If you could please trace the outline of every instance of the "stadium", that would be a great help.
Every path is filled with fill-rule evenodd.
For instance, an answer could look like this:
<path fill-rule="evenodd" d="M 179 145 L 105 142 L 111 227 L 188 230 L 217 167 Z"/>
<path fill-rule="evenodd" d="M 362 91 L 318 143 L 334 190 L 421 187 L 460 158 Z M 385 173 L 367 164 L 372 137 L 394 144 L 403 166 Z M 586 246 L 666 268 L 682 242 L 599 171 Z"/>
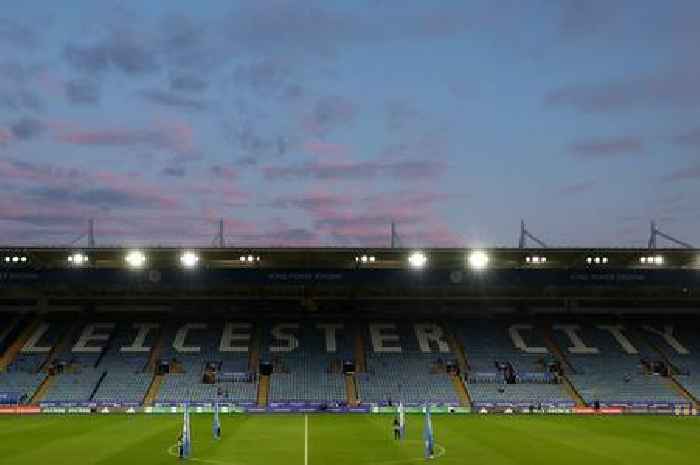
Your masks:
<path fill-rule="evenodd" d="M 68 462 L 93 448 L 99 463 L 171 463 L 178 455 L 177 440 L 185 418 L 191 437 L 189 459 L 203 463 L 408 463 L 423 460 L 424 418 L 428 408 L 434 425 L 434 460 L 463 464 L 466 456 L 479 463 L 541 463 L 567 453 L 586 461 L 604 457 L 617 463 L 647 463 L 654 458 L 685 464 L 698 451 L 696 414 L 700 395 L 700 346 L 697 339 L 700 251 L 689 249 L 341 249 L 241 249 L 225 247 L 196 249 L 48 248 L 3 249 L 0 277 L 2 318 L 0 376 L 2 453 L 9 463 Z M 392 420 L 400 414 L 405 421 L 399 446 L 391 437 Z M 497 445 L 505 441 L 517 450 L 517 461 Z M 214 416 L 223 434 L 218 441 L 211 436 Z M 529 452 L 531 440 L 541 442 L 544 448 Z"/>
<path fill-rule="evenodd" d="M 700 1 L 600 0 L 70 0 L 4 1 L 0 10 L 0 465 L 412 465 L 693 465 L 700 462 L 700 79 Z"/>

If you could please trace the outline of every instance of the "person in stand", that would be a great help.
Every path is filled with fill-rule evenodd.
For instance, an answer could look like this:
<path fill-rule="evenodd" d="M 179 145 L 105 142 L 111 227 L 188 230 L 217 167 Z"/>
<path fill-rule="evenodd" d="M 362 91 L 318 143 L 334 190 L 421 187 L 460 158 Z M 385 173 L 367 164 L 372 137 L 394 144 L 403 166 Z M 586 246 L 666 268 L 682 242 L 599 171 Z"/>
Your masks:
<path fill-rule="evenodd" d="M 399 441 L 401 433 L 400 430 L 400 424 L 398 418 L 395 418 L 393 422 L 393 425 L 394 439 Z"/>

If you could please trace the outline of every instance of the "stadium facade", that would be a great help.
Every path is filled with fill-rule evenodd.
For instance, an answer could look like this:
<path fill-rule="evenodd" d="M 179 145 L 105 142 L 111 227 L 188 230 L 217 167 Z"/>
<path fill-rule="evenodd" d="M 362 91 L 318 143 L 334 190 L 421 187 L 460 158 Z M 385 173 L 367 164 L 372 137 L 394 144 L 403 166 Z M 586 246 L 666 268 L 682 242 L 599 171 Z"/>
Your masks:
<path fill-rule="evenodd" d="M 188 401 L 208 405 L 220 401 L 249 411 L 290 410 L 368 411 L 403 402 L 410 407 L 429 402 L 444 408 L 481 411 L 523 409 L 662 411 L 696 408 L 700 397 L 700 348 L 699 335 L 700 251 L 673 249 L 506 249 L 484 250 L 444 249 L 246 249 L 4 248 L 0 254 L 0 402 L 32 406 L 98 408 L 106 406 L 168 408 Z"/>

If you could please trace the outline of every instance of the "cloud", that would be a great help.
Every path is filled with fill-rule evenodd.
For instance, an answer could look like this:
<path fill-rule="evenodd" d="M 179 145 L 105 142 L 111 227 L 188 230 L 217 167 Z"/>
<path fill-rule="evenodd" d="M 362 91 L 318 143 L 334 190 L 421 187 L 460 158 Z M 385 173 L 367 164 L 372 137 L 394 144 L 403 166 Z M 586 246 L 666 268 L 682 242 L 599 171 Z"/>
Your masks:
<path fill-rule="evenodd" d="M 21 119 L 10 126 L 10 129 L 14 137 L 24 141 L 33 139 L 39 136 L 43 133 L 45 126 L 41 121 L 34 118 L 25 117 Z"/>
<path fill-rule="evenodd" d="M 403 129 L 415 122 L 419 115 L 419 113 L 414 104 L 410 101 L 393 99 L 386 102 L 385 105 L 386 122 L 385 122 L 387 129 L 393 131 Z"/>
<path fill-rule="evenodd" d="M 213 165 L 210 169 L 211 174 L 215 177 L 218 178 L 230 181 L 236 179 L 238 176 L 238 172 L 234 169 L 226 166 L 218 165 Z"/>
<path fill-rule="evenodd" d="M 172 77 L 170 83 L 171 89 L 175 91 L 190 92 L 196 93 L 205 91 L 209 84 L 204 80 L 192 74 L 179 74 Z"/>
<path fill-rule="evenodd" d="M 308 140 L 303 143 L 303 149 L 307 152 L 324 159 L 331 158 L 340 158 L 346 156 L 348 153 L 348 149 L 345 145 L 334 143 L 326 142 L 319 140 Z"/>
<path fill-rule="evenodd" d="M 190 110 L 203 110 L 207 108 L 207 103 L 201 100 L 187 97 L 172 92 L 152 89 L 150 90 L 144 90 L 139 92 L 140 96 L 147 101 L 156 104 L 169 107 L 175 107 Z"/>
<path fill-rule="evenodd" d="M 559 195 L 570 196 L 579 194 L 584 193 L 590 191 L 595 187 L 596 183 L 593 181 L 583 181 L 564 186 L 558 189 L 557 192 Z"/>
<path fill-rule="evenodd" d="M 350 125 L 354 121 L 356 114 L 356 109 L 354 104 L 347 98 L 340 96 L 325 96 L 317 99 L 312 109 L 304 118 L 302 125 L 307 132 L 319 135 L 323 135 L 341 126 Z"/>
<path fill-rule="evenodd" d="M 16 85 L 24 85 L 31 80 L 36 78 L 47 69 L 42 65 L 33 65 L 12 61 L 6 61 L 1 63 L 0 64 L 0 81 L 6 81 Z"/>
<path fill-rule="evenodd" d="M 372 161 L 327 163 L 308 162 L 303 164 L 280 166 L 269 166 L 264 168 L 263 172 L 266 179 L 306 178 L 329 179 L 367 179 L 379 177 L 390 177 L 400 179 L 411 179 L 434 178 L 441 174 L 446 168 L 443 162 L 422 160 L 383 162 Z"/>
<path fill-rule="evenodd" d="M 12 134 L 11 131 L 5 128 L 0 128 L 0 145 L 4 145 L 8 143 L 12 138 Z"/>
<path fill-rule="evenodd" d="M 114 147 L 129 146 L 140 147 L 147 147 L 155 149 L 172 151 L 182 158 L 191 158 L 196 156 L 193 146 L 193 131 L 189 125 L 181 123 L 157 123 L 153 127 L 136 129 L 111 128 L 90 130 L 86 129 L 60 128 L 55 138 L 58 142 L 75 145 Z"/>
<path fill-rule="evenodd" d="M 259 160 L 266 157 L 280 157 L 286 154 L 289 149 L 290 142 L 289 139 L 281 135 L 277 135 L 259 132 L 252 120 L 244 120 L 244 121 L 226 125 L 227 135 L 231 140 L 237 150 L 244 155 L 239 159 L 246 161 Z"/>
<path fill-rule="evenodd" d="M 38 43 L 38 38 L 36 33 L 29 27 L 4 18 L 0 18 L 0 43 L 5 43 L 11 46 L 26 49 L 33 49 L 37 47 Z"/>
<path fill-rule="evenodd" d="M 234 80 L 235 84 L 249 88 L 260 95 L 267 95 L 280 92 L 290 85 L 289 78 L 292 73 L 292 67 L 287 63 L 276 59 L 267 58 L 250 63 L 240 64 L 236 67 L 234 74 Z"/>
<path fill-rule="evenodd" d="M 673 138 L 673 142 L 678 145 L 692 147 L 700 147 L 700 128 L 695 128 L 683 134 L 681 134 Z"/>
<path fill-rule="evenodd" d="M 106 39 L 90 46 L 81 46 L 73 44 L 67 45 L 64 50 L 64 59 L 74 68 L 82 72 L 93 74 L 102 73 L 112 68 L 129 75 L 145 75 L 156 71 L 159 67 L 155 52 L 142 37 L 137 37 L 125 31 L 115 31 Z"/>
<path fill-rule="evenodd" d="M 316 211 L 350 205 L 351 201 L 347 198 L 338 195 L 325 193 L 310 193 L 312 194 L 285 196 L 278 197 L 266 205 L 273 208 L 284 209 L 289 209 L 294 208 L 309 211 Z"/>
<path fill-rule="evenodd" d="M 640 139 L 632 137 L 621 137 L 608 139 L 590 140 L 578 142 L 571 145 L 570 150 L 575 156 L 586 158 L 606 158 L 622 156 L 633 154 L 637 155 L 643 153 L 644 149 L 643 143 Z"/>
<path fill-rule="evenodd" d="M 95 104 L 99 102 L 100 98 L 100 90 L 96 83 L 87 79 L 77 79 L 66 82 L 65 86 L 65 91 L 67 99 L 71 102 L 77 104 Z"/>
<path fill-rule="evenodd" d="M 0 90 L 0 107 L 10 110 L 17 111 L 40 112 L 44 107 L 44 103 L 40 96 L 36 93 L 27 89 L 7 90 Z"/>
<path fill-rule="evenodd" d="M 559 34 L 564 39 L 576 39 L 581 38 L 595 34 L 599 32 L 614 21 L 622 9 L 622 2 L 611 2 L 603 0 L 566 0 L 558 3 L 560 9 Z"/>
<path fill-rule="evenodd" d="M 165 176 L 183 178 L 186 174 L 186 170 L 184 166 L 168 166 L 163 169 L 161 173 Z"/>
<path fill-rule="evenodd" d="M 696 108 L 700 106 L 700 95 L 697 91 L 697 83 L 700 79 L 700 71 L 689 69 L 680 69 L 664 73 L 634 77 L 595 84 L 576 84 L 548 93 L 545 97 L 545 105 L 552 107 L 567 107 L 583 113 L 594 113 L 629 110 L 643 108 L 651 109 L 664 108 Z"/>
<path fill-rule="evenodd" d="M 223 46 L 221 42 L 213 39 L 211 28 L 206 23 L 190 16 L 177 14 L 165 16 L 156 29 L 157 33 L 157 38 L 153 47 L 157 50 L 163 61 L 173 67 L 190 72 L 210 71 L 231 56 L 229 45 Z"/>
<path fill-rule="evenodd" d="M 682 181 L 700 179 L 700 164 L 696 164 L 690 166 L 678 169 L 665 175 L 660 178 L 661 181 L 666 183 Z"/>
<path fill-rule="evenodd" d="M 85 189 L 78 188 L 58 187 L 50 187 L 46 188 L 38 188 L 30 192 L 31 197 L 41 200 L 47 200 L 53 202 L 63 202 L 97 206 L 111 208 L 159 208 L 168 206 L 172 206 L 171 202 L 164 199 L 158 196 L 148 195 L 137 190 L 120 189 L 111 187 L 97 187 Z"/>
<path fill-rule="evenodd" d="M 476 13 L 475 8 L 465 5 L 430 5 L 416 11 L 404 8 L 395 8 L 393 4 L 386 7 L 375 2 L 372 6 L 372 14 L 361 14 L 350 10 L 336 11 L 320 0 L 279 0 L 262 4 L 258 2 L 246 2 L 231 12 L 225 26 L 231 43 L 243 50 L 267 53 L 273 50 L 283 50 L 288 54 L 302 54 L 329 57 L 335 56 L 339 49 L 357 44 L 383 43 L 413 38 L 443 38 L 462 34 L 484 17 Z"/>

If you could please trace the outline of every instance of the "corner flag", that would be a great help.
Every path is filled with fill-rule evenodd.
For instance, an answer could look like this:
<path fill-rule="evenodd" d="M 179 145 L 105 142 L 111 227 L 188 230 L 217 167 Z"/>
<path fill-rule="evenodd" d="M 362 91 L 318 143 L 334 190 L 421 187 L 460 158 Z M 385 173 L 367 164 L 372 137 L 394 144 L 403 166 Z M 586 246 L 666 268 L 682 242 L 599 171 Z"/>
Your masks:
<path fill-rule="evenodd" d="M 403 440 L 405 437 L 405 408 L 402 401 L 401 403 L 400 401 L 398 408 L 399 418 L 400 438 Z"/>
<path fill-rule="evenodd" d="M 432 424 L 431 416 L 430 411 L 430 405 L 426 404 L 425 410 L 424 423 L 424 428 L 423 435 L 425 447 L 425 459 L 432 459 L 434 456 L 434 440 Z"/>
<path fill-rule="evenodd" d="M 212 428 L 213 436 L 215 440 L 219 440 L 221 436 L 221 427 L 219 415 L 219 404 L 217 401 L 214 405 L 214 414 Z"/>
<path fill-rule="evenodd" d="M 185 402 L 184 407 L 183 420 L 182 443 L 182 458 L 189 458 L 191 454 L 191 432 L 190 425 L 189 404 Z"/>

